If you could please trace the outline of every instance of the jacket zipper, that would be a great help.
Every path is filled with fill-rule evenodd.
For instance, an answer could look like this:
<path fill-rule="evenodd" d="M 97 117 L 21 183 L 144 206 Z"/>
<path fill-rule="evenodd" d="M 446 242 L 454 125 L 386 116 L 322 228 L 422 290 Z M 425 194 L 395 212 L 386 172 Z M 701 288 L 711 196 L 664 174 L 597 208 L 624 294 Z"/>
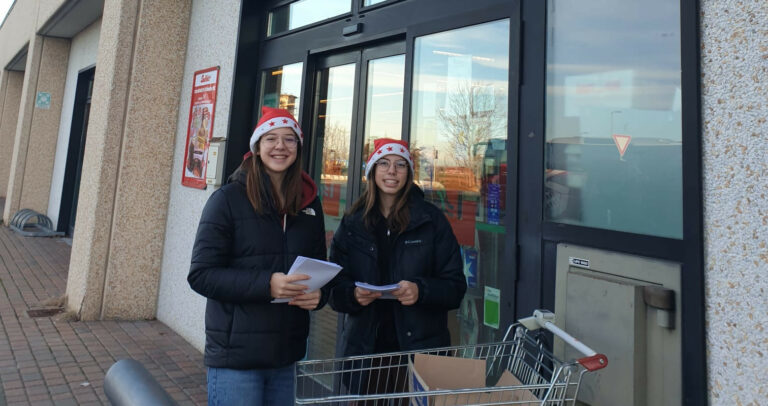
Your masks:
<path fill-rule="evenodd" d="M 288 270 L 288 266 L 286 257 L 287 249 L 287 235 L 286 231 L 287 227 L 287 213 L 283 213 L 282 226 L 283 234 L 282 232 L 283 252 L 283 272 L 287 274 Z"/>

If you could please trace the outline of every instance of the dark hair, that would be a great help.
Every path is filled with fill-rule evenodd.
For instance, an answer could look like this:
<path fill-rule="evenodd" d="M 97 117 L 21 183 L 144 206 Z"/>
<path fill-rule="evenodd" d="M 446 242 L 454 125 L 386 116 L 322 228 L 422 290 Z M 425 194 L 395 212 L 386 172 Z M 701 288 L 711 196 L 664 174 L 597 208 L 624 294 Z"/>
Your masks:
<path fill-rule="evenodd" d="M 267 207 L 273 207 L 277 212 L 295 216 L 301 208 L 302 200 L 302 180 L 301 171 L 302 163 L 301 142 L 297 142 L 296 161 L 287 169 L 280 185 L 274 185 L 268 175 L 262 161 L 257 153 L 252 154 L 241 163 L 239 169 L 246 174 L 246 194 L 255 211 L 262 215 Z M 258 152 L 261 139 L 253 147 Z M 283 197 L 282 201 L 279 196 Z"/>
<path fill-rule="evenodd" d="M 376 167 L 371 169 L 368 179 L 366 191 L 354 202 L 348 213 L 352 213 L 358 210 L 363 210 L 363 220 L 366 227 L 370 230 L 374 229 L 377 217 L 380 213 L 373 210 L 379 210 L 380 200 L 378 187 L 375 181 Z M 394 204 L 389 213 L 386 219 L 390 228 L 399 234 L 405 231 L 410 220 L 410 213 L 408 207 L 408 199 L 413 183 L 413 174 L 409 167 L 405 185 L 397 194 Z"/>

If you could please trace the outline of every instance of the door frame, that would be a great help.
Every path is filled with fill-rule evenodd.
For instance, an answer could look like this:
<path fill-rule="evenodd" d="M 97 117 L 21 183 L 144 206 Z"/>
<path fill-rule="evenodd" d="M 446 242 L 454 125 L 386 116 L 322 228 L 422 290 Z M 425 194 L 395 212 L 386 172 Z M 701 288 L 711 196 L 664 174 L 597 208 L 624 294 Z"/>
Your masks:
<path fill-rule="evenodd" d="M 60 207 L 57 227 L 57 231 L 64 232 L 71 237 L 74 231 L 74 224 L 70 224 L 77 204 L 84 151 L 88 123 L 85 116 L 86 105 L 90 104 L 89 91 L 89 85 L 94 82 L 96 65 L 91 65 L 78 71 L 69 139 L 64 177 L 60 202 Z"/>

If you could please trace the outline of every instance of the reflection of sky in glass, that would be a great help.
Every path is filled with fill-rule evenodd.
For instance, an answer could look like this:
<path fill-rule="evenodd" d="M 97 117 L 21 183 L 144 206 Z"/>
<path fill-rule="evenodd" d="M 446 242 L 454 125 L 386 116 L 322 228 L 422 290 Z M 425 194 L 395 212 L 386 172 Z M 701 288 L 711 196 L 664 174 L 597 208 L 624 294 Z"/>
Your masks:
<path fill-rule="evenodd" d="M 508 76 L 509 28 L 508 19 L 478 25 L 425 36 L 416 39 L 414 54 L 414 79 L 411 136 L 417 147 L 446 151 L 452 135 L 441 126 L 441 114 L 452 114 L 457 112 L 451 110 L 451 100 L 459 99 L 471 91 L 472 102 L 481 101 L 498 116 L 498 133 L 488 134 L 491 138 L 505 138 Z M 440 153 L 438 165 L 454 165 L 458 164 L 448 153 Z"/>
<path fill-rule="evenodd" d="M 368 6 L 380 3 L 387 1 L 388 0 L 365 0 L 364 5 L 364 6 Z"/>
<path fill-rule="evenodd" d="M 363 148 L 360 154 L 364 164 L 373 145 L 373 139 L 382 138 L 402 139 L 402 124 L 405 58 L 403 54 L 369 61 L 366 90 L 365 122 Z"/>
<path fill-rule="evenodd" d="M 266 70 L 262 74 L 262 92 L 259 105 L 286 109 L 296 116 L 297 120 L 299 119 L 299 106 L 301 99 L 302 63 L 294 63 L 296 64 L 287 65 Z"/>
<path fill-rule="evenodd" d="M 403 92 L 405 55 L 398 55 L 369 61 L 368 81 L 366 95 L 366 107 L 365 140 L 385 137 L 399 139 L 401 138 Z"/>
<path fill-rule="evenodd" d="M 337 126 L 344 129 L 348 135 L 351 127 L 352 113 L 353 109 L 352 107 L 354 86 L 355 68 L 355 64 L 351 64 L 330 68 L 329 73 L 328 97 L 326 103 L 326 128 Z"/>
<path fill-rule="evenodd" d="M 279 90 L 281 96 L 290 96 L 291 100 L 295 96 L 295 100 L 291 102 L 293 105 L 286 106 L 295 116 L 297 120 L 300 120 L 299 113 L 300 115 L 300 97 L 302 77 L 302 63 L 294 63 L 296 64 L 286 65 L 283 68 L 281 87 Z"/>
<path fill-rule="evenodd" d="M 634 1 L 630 0 L 591 0 L 575 1 L 548 0 L 547 59 L 545 215 L 546 220 L 591 227 L 673 238 L 682 238 L 682 172 L 679 2 L 663 0 Z"/>
<path fill-rule="evenodd" d="M 300 27 L 338 15 L 349 12 L 351 8 L 351 4 L 350 0 L 301 0 L 290 4 L 290 13 L 289 30 Z"/>
<path fill-rule="evenodd" d="M 590 0 L 578 2 L 549 0 L 547 51 L 547 139 L 578 136 L 609 138 L 615 133 L 626 133 L 636 137 L 650 137 L 681 141 L 680 103 L 680 68 L 679 3 L 662 0 L 651 0 L 644 2 L 605 0 Z"/>

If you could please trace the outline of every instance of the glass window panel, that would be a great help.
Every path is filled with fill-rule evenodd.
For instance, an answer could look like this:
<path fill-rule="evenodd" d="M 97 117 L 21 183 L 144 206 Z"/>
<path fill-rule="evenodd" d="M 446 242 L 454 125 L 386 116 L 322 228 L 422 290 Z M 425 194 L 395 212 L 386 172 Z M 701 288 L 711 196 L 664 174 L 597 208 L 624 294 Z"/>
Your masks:
<path fill-rule="evenodd" d="M 300 0 L 278 8 L 269 13 L 269 19 L 267 35 L 273 35 L 307 25 L 349 12 L 351 11 L 351 0 Z"/>
<path fill-rule="evenodd" d="M 364 6 L 369 6 L 384 2 L 389 0 L 365 0 L 364 2 Z"/>
<path fill-rule="evenodd" d="M 302 74 L 302 63 L 296 63 L 267 70 L 262 73 L 261 106 L 265 106 L 285 109 L 291 112 L 299 121 Z"/>
<path fill-rule="evenodd" d="M 672 238 L 682 238 L 682 157 L 679 2 L 652 0 L 646 2 L 589 0 L 578 2 L 548 0 L 546 133 L 544 217 L 549 221 Z"/>
<path fill-rule="evenodd" d="M 403 98 L 405 55 L 398 55 L 369 61 L 366 88 L 366 99 L 364 133 L 364 141 L 362 153 L 363 166 L 370 153 L 370 148 L 373 144 L 373 139 L 385 138 L 401 139 L 402 128 Z"/>
<path fill-rule="evenodd" d="M 327 247 L 329 248 L 333 234 L 337 228 L 346 209 L 347 183 L 349 159 L 352 132 L 353 100 L 355 85 L 355 63 L 321 70 L 318 74 L 317 82 L 318 88 L 315 103 L 315 119 L 312 135 L 316 142 L 315 159 L 317 166 L 315 173 L 320 173 L 319 187 L 324 214 Z M 337 314 L 327 306 L 321 310 L 312 313 L 308 357 L 312 359 L 326 359 L 335 357 L 335 344 L 337 324 Z M 330 379 L 323 382 L 331 385 Z"/>
<path fill-rule="evenodd" d="M 458 314 L 459 328 L 451 331 L 453 341 L 468 344 L 493 341 L 501 338 L 504 332 L 484 325 L 484 286 L 501 289 L 500 272 L 503 258 L 507 162 L 506 146 L 508 93 L 509 21 L 505 19 L 416 38 L 414 52 L 413 101 L 411 115 L 411 146 L 414 156 L 417 183 L 424 189 L 426 198 L 444 211 L 461 246 L 468 289 Z"/>

